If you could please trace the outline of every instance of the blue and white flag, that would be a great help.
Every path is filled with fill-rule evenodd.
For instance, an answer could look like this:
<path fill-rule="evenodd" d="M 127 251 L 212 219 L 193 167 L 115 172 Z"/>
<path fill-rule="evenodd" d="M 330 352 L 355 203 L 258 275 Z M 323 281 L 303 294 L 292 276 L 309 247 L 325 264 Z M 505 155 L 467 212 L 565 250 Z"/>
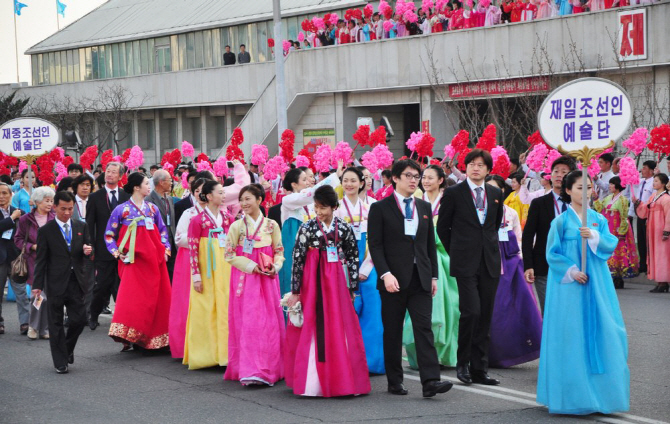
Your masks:
<path fill-rule="evenodd" d="M 19 0 L 14 0 L 14 8 L 15 14 L 20 16 L 21 14 L 21 9 L 28 6 L 28 5 L 25 4 L 18 1 Z"/>
<path fill-rule="evenodd" d="M 64 12 L 67 5 L 58 0 L 56 0 L 57 6 L 57 13 L 64 17 Z"/>

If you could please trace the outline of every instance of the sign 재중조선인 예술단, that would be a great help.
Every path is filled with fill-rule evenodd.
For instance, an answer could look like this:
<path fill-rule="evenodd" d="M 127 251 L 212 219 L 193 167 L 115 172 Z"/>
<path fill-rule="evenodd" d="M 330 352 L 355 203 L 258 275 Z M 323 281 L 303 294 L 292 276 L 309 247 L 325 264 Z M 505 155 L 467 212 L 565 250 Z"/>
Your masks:
<path fill-rule="evenodd" d="M 0 128 L 0 151 L 8 155 L 18 157 L 33 156 L 37 157 L 49 152 L 55 148 L 59 143 L 60 137 L 58 130 L 53 124 L 43 119 L 30 117 L 17 118 L 4 123 Z"/>

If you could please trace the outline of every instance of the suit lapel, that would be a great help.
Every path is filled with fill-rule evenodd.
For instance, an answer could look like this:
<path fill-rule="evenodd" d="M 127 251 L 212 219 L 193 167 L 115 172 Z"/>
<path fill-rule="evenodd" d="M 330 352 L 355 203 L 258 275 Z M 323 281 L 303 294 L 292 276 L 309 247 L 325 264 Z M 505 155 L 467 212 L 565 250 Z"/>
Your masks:
<path fill-rule="evenodd" d="M 492 188 L 489 184 L 485 184 L 485 188 L 487 195 L 487 214 L 485 220 L 485 225 L 491 219 L 495 219 L 496 215 L 496 210 L 498 207 L 498 203 L 499 201 L 494 195 L 495 192 L 493 186 Z"/>
<path fill-rule="evenodd" d="M 68 249 L 67 243 L 66 241 L 62 230 L 55 218 L 50 222 L 53 228 L 52 231 L 54 232 L 55 236 L 59 241 L 62 245 L 64 251 L 69 253 L 71 249 Z M 70 230 L 73 234 L 74 233 L 74 229 L 72 227 L 72 223 L 71 226 Z M 71 223 L 74 222 L 71 218 Z"/>
<path fill-rule="evenodd" d="M 481 225 L 477 211 L 474 202 L 472 198 L 472 193 L 468 184 L 467 180 L 459 185 L 462 186 L 461 192 L 466 204 L 468 209 L 471 211 L 470 216 L 478 225 Z"/>

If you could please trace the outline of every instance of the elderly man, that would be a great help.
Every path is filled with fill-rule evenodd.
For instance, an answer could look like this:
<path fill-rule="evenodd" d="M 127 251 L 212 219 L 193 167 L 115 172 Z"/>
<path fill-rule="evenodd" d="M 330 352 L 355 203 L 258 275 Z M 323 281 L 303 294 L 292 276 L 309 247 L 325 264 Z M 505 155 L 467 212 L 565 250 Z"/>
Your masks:
<path fill-rule="evenodd" d="M 152 178 L 154 185 L 154 189 L 151 194 L 147 197 L 147 201 L 151 202 L 159 208 L 163 221 L 168 229 L 170 238 L 171 251 L 176 252 L 174 240 L 174 236 L 176 228 L 176 223 L 174 205 L 173 200 L 170 194 L 172 190 L 172 177 L 167 171 L 160 169 L 155 171 Z M 175 259 L 176 255 L 171 255 L 167 263 L 170 280 L 172 280 Z"/>

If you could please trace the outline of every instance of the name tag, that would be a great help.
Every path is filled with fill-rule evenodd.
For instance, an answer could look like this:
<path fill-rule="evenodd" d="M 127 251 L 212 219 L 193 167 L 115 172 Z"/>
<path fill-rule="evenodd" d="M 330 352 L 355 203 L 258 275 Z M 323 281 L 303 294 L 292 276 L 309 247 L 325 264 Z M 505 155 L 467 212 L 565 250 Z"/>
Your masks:
<path fill-rule="evenodd" d="M 225 247 L 226 241 L 226 234 L 222 232 L 220 232 L 217 237 L 218 239 L 219 247 Z"/>
<path fill-rule="evenodd" d="M 154 223 L 152 218 L 147 217 L 146 219 L 145 217 L 145 226 L 147 230 L 153 230 L 154 228 Z"/>
<path fill-rule="evenodd" d="M 326 249 L 327 257 L 327 261 L 330 263 L 338 262 L 338 256 L 337 247 L 332 246 L 328 246 Z"/>
<path fill-rule="evenodd" d="M 171 224 L 171 218 L 169 214 L 166 215 L 166 220 L 167 224 L 165 225 L 170 226 Z"/>
<path fill-rule="evenodd" d="M 414 237 L 415 236 L 416 236 L 418 224 L 418 220 L 414 221 L 414 220 L 405 219 L 404 221 L 404 225 L 405 235 Z"/>
<path fill-rule="evenodd" d="M 356 240 L 360 241 L 362 237 L 361 230 L 360 226 L 356 227 L 353 227 L 354 233 Z"/>
<path fill-rule="evenodd" d="M 509 241 L 509 235 L 507 227 L 499 229 L 498 237 L 500 242 L 505 242 Z"/>
<path fill-rule="evenodd" d="M 252 254 L 253 252 L 254 244 L 254 240 L 245 238 L 243 244 L 243 252 L 247 254 Z"/>
<path fill-rule="evenodd" d="M 2 239 L 10 240 L 12 238 L 13 230 L 14 229 L 10 229 L 5 231 L 2 233 Z"/>

